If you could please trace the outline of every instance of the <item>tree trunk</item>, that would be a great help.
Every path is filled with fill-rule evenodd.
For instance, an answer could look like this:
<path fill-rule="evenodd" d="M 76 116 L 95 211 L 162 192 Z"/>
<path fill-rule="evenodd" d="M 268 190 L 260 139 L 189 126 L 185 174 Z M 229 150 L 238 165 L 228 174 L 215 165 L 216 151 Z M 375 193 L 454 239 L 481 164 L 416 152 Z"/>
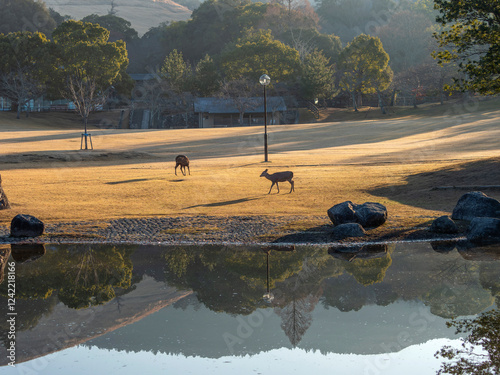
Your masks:
<path fill-rule="evenodd" d="M 87 129 L 88 117 L 86 114 L 83 118 L 84 124 L 84 140 L 85 148 L 83 149 L 87 150 L 88 148 L 87 133 Z"/>
<path fill-rule="evenodd" d="M 382 114 L 386 114 L 386 112 L 382 97 L 379 91 L 377 91 L 377 93 L 379 101 L 379 105 L 381 109 Z"/>
<path fill-rule="evenodd" d="M 395 105 L 396 95 L 396 89 L 394 88 L 391 96 L 391 100 L 390 105 L 391 107 Z"/>
<path fill-rule="evenodd" d="M 356 93 L 354 92 L 352 92 L 352 98 L 354 111 L 358 112 L 356 111 L 358 111 L 356 99 Z"/>

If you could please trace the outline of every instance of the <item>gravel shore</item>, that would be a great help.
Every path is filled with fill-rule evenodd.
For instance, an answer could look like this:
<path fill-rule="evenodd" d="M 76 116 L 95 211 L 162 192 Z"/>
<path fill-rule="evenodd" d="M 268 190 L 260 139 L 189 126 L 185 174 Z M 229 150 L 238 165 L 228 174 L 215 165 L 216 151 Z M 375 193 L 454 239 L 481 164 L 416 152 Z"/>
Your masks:
<path fill-rule="evenodd" d="M 337 240 L 331 237 L 332 226 L 324 217 L 300 216 L 232 216 L 228 217 L 212 216 L 182 216 L 178 217 L 125 218 L 103 222 L 78 222 L 46 224 L 44 235 L 34 238 L 20 238 L 10 237 L 10 228 L 0 226 L 0 244 L 17 243 L 67 243 L 84 242 L 107 243 L 173 244 L 222 243 L 247 244 L 278 243 L 303 244 L 315 244 L 361 242 L 385 242 L 411 240 L 435 240 L 440 239 L 426 229 L 415 229 L 389 228 L 376 235 L 369 235 L 361 238 L 341 240 Z"/>

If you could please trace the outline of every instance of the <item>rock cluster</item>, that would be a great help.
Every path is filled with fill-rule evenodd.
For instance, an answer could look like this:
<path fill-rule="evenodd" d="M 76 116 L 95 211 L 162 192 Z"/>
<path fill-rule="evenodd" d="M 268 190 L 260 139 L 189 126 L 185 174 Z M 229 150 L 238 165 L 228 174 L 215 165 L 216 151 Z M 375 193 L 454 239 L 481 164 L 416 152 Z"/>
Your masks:
<path fill-rule="evenodd" d="M 362 204 L 356 204 L 350 201 L 345 201 L 345 202 L 335 205 L 328 210 L 327 213 L 334 226 L 332 234 L 335 239 L 342 239 L 350 237 L 361 237 L 366 233 L 364 229 L 377 227 L 385 223 L 387 219 L 387 210 L 385 206 L 379 203 L 373 202 L 366 202 Z"/>
<path fill-rule="evenodd" d="M 463 195 L 458 201 L 453 211 L 451 218 L 447 216 L 443 216 L 435 220 L 431 225 L 430 230 L 436 233 L 452 234 L 459 232 L 454 220 L 470 221 L 466 234 L 467 240 L 474 243 L 484 244 L 500 242 L 500 203 L 497 199 L 492 198 L 481 192 L 470 192 Z"/>

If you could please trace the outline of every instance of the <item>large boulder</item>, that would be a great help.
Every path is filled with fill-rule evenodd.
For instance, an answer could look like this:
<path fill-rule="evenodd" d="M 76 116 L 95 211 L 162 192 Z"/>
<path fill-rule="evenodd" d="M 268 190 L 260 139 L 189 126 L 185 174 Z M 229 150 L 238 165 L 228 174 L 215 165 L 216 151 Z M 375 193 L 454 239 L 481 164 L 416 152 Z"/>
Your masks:
<path fill-rule="evenodd" d="M 39 236 L 43 234 L 45 228 L 44 223 L 35 217 L 30 215 L 18 214 L 12 219 L 11 224 L 11 237 L 34 237 Z"/>
<path fill-rule="evenodd" d="M 10 205 L 6 195 L 5 194 L 1 185 L 1 174 L 0 176 L 0 210 L 5 209 L 9 209 L 10 207 Z"/>
<path fill-rule="evenodd" d="M 335 205 L 328 210 L 327 213 L 334 226 L 347 223 L 353 223 L 357 222 L 354 208 L 355 204 L 350 201 L 345 201 L 345 202 Z"/>
<path fill-rule="evenodd" d="M 434 220 L 429 229 L 430 231 L 434 233 L 449 234 L 454 234 L 459 232 L 458 228 L 455 222 L 448 216 L 444 215 Z"/>
<path fill-rule="evenodd" d="M 471 242 L 475 243 L 484 244 L 500 242 L 500 219 L 493 218 L 487 217 L 475 217 L 470 223 L 467 233 L 467 239 Z"/>
<path fill-rule="evenodd" d="M 351 201 L 346 201 L 330 208 L 327 212 L 330 219 L 334 225 L 337 225 L 349 223 L 357 223 L 366 228 L 372 228 L 384 224 L 387 219 L 387 210 L 385 206 L 379 203 L 371 202 L 366 202 L 360 205 L 352 203 Z"/>
<path fill-rule="evenodd" d="M 365 235 L 365 231 L 361 225 L 357 223 L 345 223 L 347 224 L 342 224 L 335 226 L 332 232 L 332 235 L 335 239 L 340 240 L 351 237 L 362 237 Z"/>
<path fill-rule="evenodd" d="M 469 221 L 477 217 L 487 217 L 500 218 L 500 202 L 497 200 L 488 196 L 481 192 L 470 192 L 463 195 L 458 201 L 453 211 L 452 216 L 452 220 L 465 220 Z"/>

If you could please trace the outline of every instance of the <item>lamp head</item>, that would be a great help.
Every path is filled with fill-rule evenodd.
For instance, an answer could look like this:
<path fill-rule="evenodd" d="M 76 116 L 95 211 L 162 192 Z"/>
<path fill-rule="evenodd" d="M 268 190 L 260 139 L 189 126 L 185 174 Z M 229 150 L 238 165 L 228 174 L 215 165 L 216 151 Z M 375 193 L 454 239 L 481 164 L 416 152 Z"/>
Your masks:
<path fill-rule="evenodd" d="M 267 86 L 270 82 L 271 79 L 270 78 L 267 74 L 263 74 L 259 79 L 260 84 L 264 86 Z"/>

